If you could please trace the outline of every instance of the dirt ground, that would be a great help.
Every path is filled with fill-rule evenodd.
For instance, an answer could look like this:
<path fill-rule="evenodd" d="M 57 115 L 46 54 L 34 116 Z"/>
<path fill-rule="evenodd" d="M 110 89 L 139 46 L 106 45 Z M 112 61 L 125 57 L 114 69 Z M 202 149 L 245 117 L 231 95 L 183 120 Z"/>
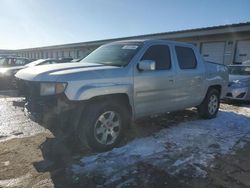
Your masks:
<path fill-rule="evenodd" d="M 220 155 L 215 158 L 212 165 L 205 169 L 207 173 L 206 177 L 196 177 L 192 176 L 192 168 L 177 175 L 173 175 L 155 166 L 145 162 L 140 162 L 136 164 L 136 171 L 132 170 L 130 176 L 126 177 L 107 186 L 103 184 L 102 177 L 89 178 L 88 176 L 81 176 L 76 182 L 69 170 L 72 164 L 78 164 L 80 159 L 84 156 L 96 155 L 86 148 L 79 151 L 75 151 L 72 147 L 71 143 L 65 141 L 65 137 L 59 133 L 55 135 L 47 129 L 38 124 L 33 122 L 24 116 L 22 105 L 22 99 L 18 98 L 11 98 L 4 94 L 0 100 L 0 187 L 139 187 L 171 187 L 219 187 L 227 187 L 232 188 L 243 187 L 250 187 L 250 142 L 239 149 L 234 153 L 229 155 Z M 124 146 L 134 139 L 148 137 L 161 130 L 176 126 L 181 122 L 189 122 L 199 119 L 194 108 L 179 112 L 171 113 L 156 117 L 142 119 L 136 122 L 128 132 L 124 141 L 120 146 Z M 237 112 L 242 106 L 222 104 L 221 109 L 225 109 Z M 130 178 L 133 177 L 133 182 Z"/>

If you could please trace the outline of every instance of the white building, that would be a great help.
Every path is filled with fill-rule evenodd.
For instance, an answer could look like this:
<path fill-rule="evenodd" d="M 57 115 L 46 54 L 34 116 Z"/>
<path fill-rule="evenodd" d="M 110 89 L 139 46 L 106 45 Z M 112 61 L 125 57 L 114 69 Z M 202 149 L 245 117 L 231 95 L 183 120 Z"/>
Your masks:
<path fill-rule="evenodd" d="M 243 23 L 211 27 L 194 29 L 171 32 L 168 32 L 152 34 L 113 39 L 85 42 L 68 44 L 51 46 L 34 48 L 16 50 L 8 51 L 10 53 L 14 53 L 19 56 L 36 59 L 43 58 L 53 58 L 66 57 L 79 58 L 84 57 L 99 46 L 106 43 L 115 41 L 119 40 L 138 39 L 164 39 L 182 41 L 192 43 L 198 47 L 205 60 L 212 61 L 218 63 L 225 64 L 240 63 L 245 60 L 250 59 L 250 22 L 246 22 L 248 23 Z"/>

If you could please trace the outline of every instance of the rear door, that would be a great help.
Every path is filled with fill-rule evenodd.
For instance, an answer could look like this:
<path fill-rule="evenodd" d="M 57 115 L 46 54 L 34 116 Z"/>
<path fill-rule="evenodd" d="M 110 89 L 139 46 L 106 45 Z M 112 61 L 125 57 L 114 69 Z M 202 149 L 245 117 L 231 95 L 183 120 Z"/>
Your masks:
<path fill-rule="evenodd" d="M 176 110 L 180 109 L 194 106 L 198 105 L 203 98 L 205 86 L 205 73 L 204 64 L 201 62 L 199 62 L 196 56 L 197 51 L 196 53 L 191 47 L 179 46 L 175 46 L 175 50 L 177 65 L 176 85 L 177 89 L 176 96 L 175 94 L 174 101 L 176 109 Z"/>
<path fill-rule="evenodd" d="M 134 103 L 136 114 L 136 116 L 141 116 L 168 111 L 173 108 L 172 98 L 174 94 L 175 82 L 175 69 L 169 46 L 165 44 L 159 44 L 155 45 L 148 46 L 139 60 L 152 60 L 156 62 L 156 70 L 152 71 L 140 71 L 135 67 L 134 74 Z"/>

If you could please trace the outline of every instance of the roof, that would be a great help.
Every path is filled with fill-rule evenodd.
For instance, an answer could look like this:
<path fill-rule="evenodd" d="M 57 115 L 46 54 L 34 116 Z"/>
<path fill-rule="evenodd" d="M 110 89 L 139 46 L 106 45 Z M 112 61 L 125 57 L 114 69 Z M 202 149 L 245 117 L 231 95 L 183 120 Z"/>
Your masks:
<path fill-rule="evenodd" d="M 122 43 L 122 44 L 125 43 L 146 43 L 162 42 L 181 45 L 189 46 L 193 46 L 192 44 L 178 41 L 170 40 L 157 39 L 153 39 L 147 38 L 148 39 L 143 39 L 133 40 L 135 39 L 127 40 L 120 40 L 112 42 L 113 43 L 119 43 L 117 44 Z"/>
<path fill-rule="evenodd" d="M 111 42 L 122 40 L 141 39 L 145 39 L 149 38 L 160 39 L 164 38 L 169 39 L 174 39 L 188 37 L 201 36 L 208 35 L 223 34 L 228 33 L 243 32 L 250 31 L 250 22 L 244 22 L 246 23 L 229 24 L 216 26 L 199 28 L 194 29 L 190 29 L 175 31 L 165 32 L 150 34 L 141 35 L 128 37 L 116 38 L 100 40 L 83 42 L 58 45 L 49 46 L 43 47 L 20 49 L 18 49 L 23 51 L 34 50 L 39 50 L 54 49 L 78 47 L 87 46 L 98 46 L 106 43 Z"/>

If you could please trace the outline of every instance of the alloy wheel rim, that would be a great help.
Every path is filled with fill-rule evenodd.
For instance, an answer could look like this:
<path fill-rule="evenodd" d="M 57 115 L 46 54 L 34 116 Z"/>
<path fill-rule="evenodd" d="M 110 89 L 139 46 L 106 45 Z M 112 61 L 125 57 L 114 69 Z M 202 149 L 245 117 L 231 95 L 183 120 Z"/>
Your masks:
<path fill-rule="evenodd" d="M 209 99 L 208 108 L 208 110 L 211 115 L 215 114 L 216 110 L 217 112 L 218 104 L 218 99 L 216 95 L 211 95 Z"/>
<path fill-rule="evenodd" d="M 109 111 L 105 112 L 99 116 L 95 124 L 94 132 L 95 138 L 100 144 L 107 145 L 113 144 L 116 140 L 120 133 L 121 126 L 121 122 L 120 117 L 116 112 L 112 111 Z"/>

